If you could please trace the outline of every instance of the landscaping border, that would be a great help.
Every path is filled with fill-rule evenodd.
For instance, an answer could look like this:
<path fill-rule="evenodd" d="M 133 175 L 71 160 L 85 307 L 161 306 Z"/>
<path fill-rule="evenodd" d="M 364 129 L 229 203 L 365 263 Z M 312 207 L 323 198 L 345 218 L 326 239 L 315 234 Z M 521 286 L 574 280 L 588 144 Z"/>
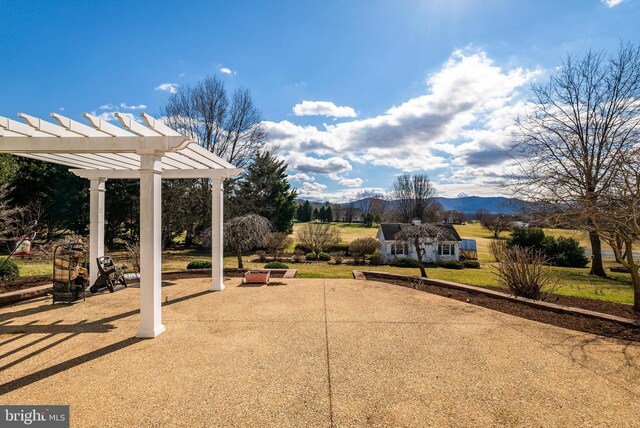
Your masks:
<path fill-rule="evenodd" d="M 427 288 L 423 285 L 431 285 L 463 291 L 474 294 L 479 294 L 493 298 L 502 299 L 540 309 L 566 314 L 586 317 L 616 323 L 631 328 L 636 328 L 640 327 L 640 319 L 633 319 L 602 313 L 580 308 L 576 308 L 527 298 L 518 297 L 498 291 L 480 287 L 447 281 L 402 274 L 394 274 L 376 271 L 353 271 L 353 275 L 355 279 L 379 279 L 395 281 L 401 285 L 427 292 Z"/>

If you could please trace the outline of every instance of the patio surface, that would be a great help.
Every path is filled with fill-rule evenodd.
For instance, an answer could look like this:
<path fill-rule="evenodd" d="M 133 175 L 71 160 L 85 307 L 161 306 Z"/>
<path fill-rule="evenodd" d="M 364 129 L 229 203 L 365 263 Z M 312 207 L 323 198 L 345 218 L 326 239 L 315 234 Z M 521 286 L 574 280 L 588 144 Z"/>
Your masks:
<path fill-rule="evenodd" d="M 209 279 L 185 279 L 167 283 L 163 290 L 163 322 L 168 330 L 154 340 L 133 339 L 138 326 L 139 289 L 131 288 L 112 294 L 102 294 L 67 307 L 44 298 L 0 309 L 0 404 L 71 404 L 71 426 L 172 426 L 340 427 L 345 426 L 563 426 L 636 426 L 640 418 L 640 345 L 561 329 L 403 287 L 368 281 L 340 280 L 280 280 L 281 286 L 242 287 L 237 279 L 227 281 L 227 290 L 208 293 Z"/>

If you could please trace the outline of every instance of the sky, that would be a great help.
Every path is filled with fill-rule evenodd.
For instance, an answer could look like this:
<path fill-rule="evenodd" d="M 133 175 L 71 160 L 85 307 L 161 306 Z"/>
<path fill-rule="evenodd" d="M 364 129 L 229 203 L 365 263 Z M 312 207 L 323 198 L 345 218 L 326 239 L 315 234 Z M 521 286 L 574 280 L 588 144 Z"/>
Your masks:
<path fill-rule="evenodd" d="M 138 116 L 141 110 L 156 116 L 171 93 L 213 74 L 224 81 L 229 90 L 248 87 L 262 115 L 269 142 L 289 164 L 289 178 L 299 197 L 342 202 L 370 192 L 387 192 L 398 173 L 428 173 L 439 195 L 508 196 L 500 185 L 515 166 L 509 152 L 514 119 L 523 108 L 532 83 L 545 81 L 569 54 L 581 56 L 589 50 L 616 52 L 621 42 L 640 43 L 640 0 L 469 0 L 207 1 L 0 1 L 0 115 L 15 118 L 18 111 L 45 118 L 53 111 L 80 121 L 83 111 L 111 117 L 116 110 Z"/>

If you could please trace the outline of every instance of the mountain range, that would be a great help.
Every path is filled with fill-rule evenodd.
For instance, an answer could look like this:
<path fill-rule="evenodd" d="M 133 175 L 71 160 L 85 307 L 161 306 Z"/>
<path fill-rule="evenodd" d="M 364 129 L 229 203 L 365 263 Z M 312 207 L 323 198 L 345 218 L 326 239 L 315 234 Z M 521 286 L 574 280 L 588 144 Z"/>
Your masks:
<path fill-rule="evenodd" d="M 521 201 L 515 198 L 497 197 L 462 196 L 453 198 L 445 197 L 436 197 L 436 199 L 443 207 L 445 211 L 454 210 L 462 212 L 468 215 L 472 215 L 481 209 L 491 213 L 517 214 Z M 356 207 L 364 206 L 370 198 L 363 198 L 353 202 Z M 323 205 L 323 202 L 309 200 L 314 207 Z M 297 203 L 303 203 L 305 199 L 298 199 Z M 393 201 L 385 201 L 386 204 L 391 204 Z M 346 205 L 352 202 L 342 203 L 339 205 Z"/>

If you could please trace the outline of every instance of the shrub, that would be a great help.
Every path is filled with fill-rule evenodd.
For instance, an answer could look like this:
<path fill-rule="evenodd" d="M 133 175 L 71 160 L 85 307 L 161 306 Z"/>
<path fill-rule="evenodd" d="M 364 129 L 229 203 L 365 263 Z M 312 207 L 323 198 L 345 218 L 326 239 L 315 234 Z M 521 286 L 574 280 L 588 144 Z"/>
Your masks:
<path fill-rule="evenodd" d="M 264 244 L 269 254 L 276 260 L 280 259 L 282 253 L 293 243 L 293 239 L 288 234 L 281 232 L 273 232 L 268 234 L 265 238 Z"/>
<path fill-rule="evenodd" d="M 258 257 L 260 262 L 266 262 L 266 252 L 262 250 L 260 250 L 256 252 L 256 253 Z"/>
<path fill-rule="evenodd" d="M 285 264 L 281 262 L 277 261 L 271 261 L 273 262 L 266 263 L 264 266 L 264 268 L 271 269 L 288 269 L 288 266 Z"/>
<path fill-rule="evenodd" d="M 323 261 L 329 261 L 331 260 L 331 256 L 330 254 L 325 252 L 322 252 L 318 254 L 318 260 Z"/>
<path fill-rule="evenodd" d="M 132 267 L 133 267 L 134 271 L 139 273 L 141 271 L 140 264 L 140 246 L 138 242 L 130 243 L 125 241 L 125 246 L 127 254 L 127 258 Z"/>
<path fill-rule="evenodd" d="M 579 241 L 573 238 L 567 238 L 561 237 L 556 239 L 552 236 L 545 236 L 542 229 L 534 228 L 515 228 L 512 233 L 512 237 L 508 240 L 507 244 L 510 248 L 515 246 L 532 249 L 534 251 L 541 251 L 545 257 L 546 263 L 566 267 L 574 267 L 583 268 L 588 264 L 589 260 L 585 255 L 584 248 L 580 246 Z"/>
<path fill-rule="evenodd" d="M 304 254 L 302 251 L 296 250 L 293 254 L 292 259 L 294 263 L 302 263 L 305 259 Z"/>
<path fill-rule="evenodd" d="M 380 252 L 376 250 L 370 257 L 369 260 L 370 265 L 375 266 L 383 265 L 385 261 L 383 256 Z"/>
<path fill-rule="evenodd" d="M 14 279 L 19 277 L 19 268 L 16 263 L 11 260 L 7 260 L 1 268 L 0 266 L 0 280 L 4 280 L 6 281 Z M 3 260 L 0 264 L 1 264 L 5 261 Z"/>
<path fill-rule="evenodd" d="M 191 261 L 187 266 L 187 269 L 208 269 L 212 268 L 212 264 L 211 261 L 205 260 L 193 260 L 195 261 Z"/>
<path fill-rule="evenodd" d="M 308 261 L 316 261 L 318 258 L 317 254 L 313 252 L 310 252 L 305 255 L 305 259 Z"/>
<path fill-rule="evenodd" d="M 502 253 L 498 255 L 500 261 L 497 266 L 497 275 L 501 284 L 505 286 L 516 296 L 524 297 L 534 299 L 540 299 L 543 295 L 543 289 L 547 288 L 547 291 L 550 292 L 557 288 L 557 281 L 553 280 L 551 270 L 544 265 L 548 261 L 541 251 L 517 246 L 510 248 L 503 246 Z"/>
<path fill-rule="evenodd" d="M 439 263 L 438 266 L 443 268 L 450 269 L 463 269 L 463 265 L 462 262 L 455 260 L 446 260 Z"/>
<path fill-rule="evenodd" d="M 341 242 L 340 232 L 337 228 L 327 223 L 307 223 L 297 231 L 297 238 L 298 242 L 308 248 L 310 252 L 319 253 L 324 252 L 331 247 Z"/>
<path fill-rule="evenodd" d="M 496 241 L 495 239 L 490 241 L 489 247 L 489 251 L 492 256 L 497 262 L 501 262 L 501 258 L 504 254 L 507 248 L 505 241 L 497 240 Z"/>
<path fill-rule="evenodd" d="M 415 268 L 419 267 L 417 260 L 408 257 L 404 257 L 397 260 L 395 266 L 405 268 Z"/>
<path fill-rule="evenodd" d="M 294 247 L 294 252 L 300 252 L 303 254 L 307 254 L 305 253 L 311 252 L 311 250 L 303 244 L 297 243 Z"/>
<path fill-rule="evenodd" d="M 344 252 L 344 255 L 349 255 L 349 244 L 347 243 L 342 243 L 342 242 L 335 245 L 333 245 L 325 251 L 331 253 L 336 252 Z"/>
<path fill-rule="evenodd" d="M 561 237 L 557 239 L 556 250 L 557 250 L 554 259 L 554 264 L 558 266 L 584 268 L 589 263 L 589 259 L 585 256 L 585 252 L 584 248 L 580 246 L 579 241 L 573 238 L 567 238 Z"/>
<path fill-rule="evenodd" d="M 345 253 L 342 251 L 338 251 L 336 252 L 332 252 L 331 255 L 333 257 L 335 264 L 342 264 L 342 261 L 343 263 Z"/>
<path fill-rule="evenodd" d="M 510 247 L 517 246 L 525 248 L 532 248 L 536 251 L 544 248 L 545 235 L 542 229 L 533 227 L 525 228 L 515 227 L 511 233 L 511 237 L 507 241 L 507 245 Z"/>
<path fill-rule="evenodd" d="M 462 263 L 463 267 L 466 268 L 479 269 L 480 267 L 481 266 L 479 261 L 473 260 L 466 260 L 462 261 Z"/>
<path fill-rule="evenodd" d="M 351 254 L 354 258 L 354 262 L 358 263 L 360 259 L 364 264 L 366 254 L 369 255 L 375 253 L 378 249 L 380 245 L 379 241 L 377 239 L 369 237 L 364 237 L 362 238 L 358 238 L 352 241 L 349 246 L 349 250 Z"/>

